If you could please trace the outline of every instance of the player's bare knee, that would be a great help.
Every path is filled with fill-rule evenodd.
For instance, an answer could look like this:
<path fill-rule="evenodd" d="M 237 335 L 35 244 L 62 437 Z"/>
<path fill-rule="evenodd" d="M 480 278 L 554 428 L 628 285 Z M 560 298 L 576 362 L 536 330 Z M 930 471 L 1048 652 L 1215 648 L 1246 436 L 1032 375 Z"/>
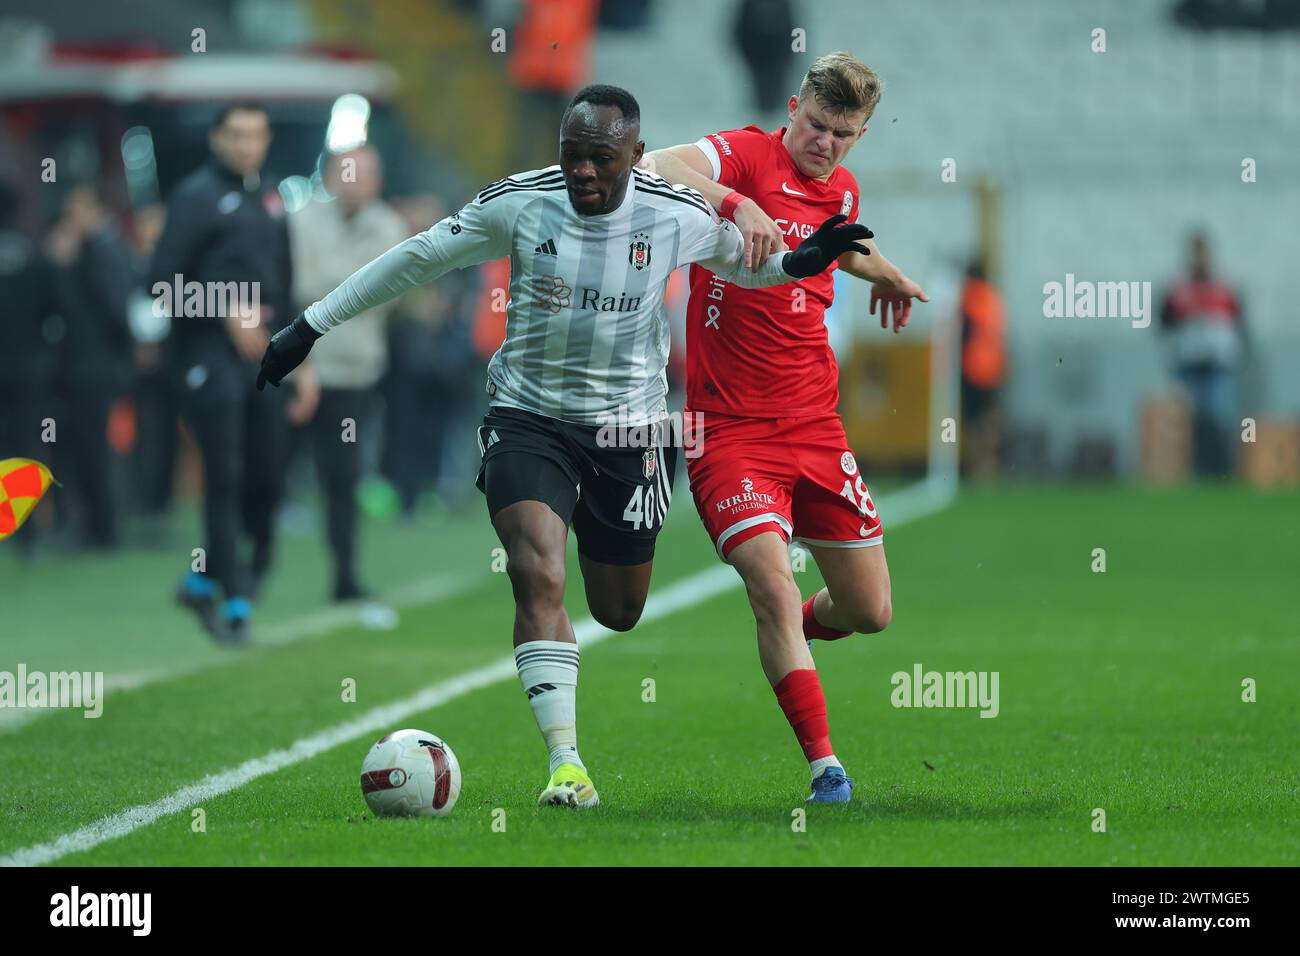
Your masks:
<path fill-rule="evenodd" d="M 892 603 L 889 596 L 879 600 L 864 603 L 852 609 L 850 613 L 851 621 L 851 630 L 857 633 L 871 634 L 883 632 L 892 620 Z"/>
<path fill-rule="evenodd" d="M 644 605 L 640 602 L 622 601 L 608 601 L 598 604 L 591 604 L 590 608 L 593 618 L 602 626 L 613 631 L 623 632 L 630 631 L 639 621 Z"/>
<path fill-rule="evenodd" d="M 862 622 L 865 626 L 859 629 L 864 633 L 878 633 L 884 631 L 892 621 L 892 603 L 887 599 L 878 604 Z"/>
<path fill-rule="evenodd" d="M 511 554 L 507 563 L 507 574 L 511 582 L 516 602 L 520 609 L 542 608 L 562 605 L 565 585 L 565 570 L 563 560 L 545 555 L 533 548 L 521 547 Z"/>
<path fill-rule="evenodd" d="M 745 580 L 751 606 L 757 620 L 777 622 L 798 614 L 801 601 L 800 593 L 790 574 L 783 569 L 750 571 Z"/>

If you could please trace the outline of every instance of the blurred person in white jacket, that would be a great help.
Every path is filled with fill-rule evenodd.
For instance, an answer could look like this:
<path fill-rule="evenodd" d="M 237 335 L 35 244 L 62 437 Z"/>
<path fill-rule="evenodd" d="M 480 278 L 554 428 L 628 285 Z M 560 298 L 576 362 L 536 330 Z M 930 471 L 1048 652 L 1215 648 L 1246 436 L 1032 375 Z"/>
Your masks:
<path fill-rule="evenodd" d="M 321 389 L 319 408 L 308 430 L 327 504 L 328 536 L 335 564 L 334 601 L 368 600 L 371 596 L 358 578 L 355 563 L 357 514 L 356 491 L 361 475 L 361 438 L 367 428 L 377 427 L 375 387 L 388 365 L 386 323 L 396 301 L 359 314 L 317 346 L 312 358 Z M 321 299 L 358 269 L 408 237 L 403 218 L 380 198 L 383 178 L 381 158 L 370 145 L 328 157 L 322 176 L 333 201 L 312 202 L 289 219 L 296 299 L 305 305 Z"/>

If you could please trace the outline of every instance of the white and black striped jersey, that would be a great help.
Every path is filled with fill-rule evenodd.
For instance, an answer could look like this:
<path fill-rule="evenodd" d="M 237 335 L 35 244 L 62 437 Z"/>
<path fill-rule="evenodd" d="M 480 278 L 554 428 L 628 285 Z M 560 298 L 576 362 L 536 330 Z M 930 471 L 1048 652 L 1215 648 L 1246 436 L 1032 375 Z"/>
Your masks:
<path fill-rule="evenodd" d="M 719 219 L 698 192 L 635 169 L 621 204 L 610 213 L 583 217 L 572 208 L 559 166 L 512 176 L 487 186 L 461 210 L 375 259 L 306 311 L 307 322 L 321 332 L 450 270 L 510 256 L 511 271 L 506 338 L 488 366 L 488 390 L 496 403 L 571 422 L 598 426 L 620 416 L 631 426 L 656 421 L 666 416 L 666 368 L 670 339 L 663 294 L 671 271 L 696 261 L 725 280 L 746 287 L 767 287 L 792 280 L 780 267 L 784 253 L 773 254 L 757 271 L 743 267 L 743 239 L 733 224 Z"/>

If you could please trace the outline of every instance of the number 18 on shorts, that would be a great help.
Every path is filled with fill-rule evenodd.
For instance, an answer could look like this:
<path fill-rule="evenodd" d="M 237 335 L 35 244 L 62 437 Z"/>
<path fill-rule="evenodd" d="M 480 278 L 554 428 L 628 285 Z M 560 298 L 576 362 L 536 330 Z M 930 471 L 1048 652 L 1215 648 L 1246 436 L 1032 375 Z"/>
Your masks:
<path fill-rule="evenodd" d="M 848 444 L 838 416 L 792 419 L 746 419 L 708 413 L 701 456 L 686 461 L 696 507 L 720 555 L 725 559 L 736 546 L 766 531 L 778 531 L 787 542 L 793 539 L 823 547 L 868 547 L 882 543 L 882 525 L 868 489 Z"/>

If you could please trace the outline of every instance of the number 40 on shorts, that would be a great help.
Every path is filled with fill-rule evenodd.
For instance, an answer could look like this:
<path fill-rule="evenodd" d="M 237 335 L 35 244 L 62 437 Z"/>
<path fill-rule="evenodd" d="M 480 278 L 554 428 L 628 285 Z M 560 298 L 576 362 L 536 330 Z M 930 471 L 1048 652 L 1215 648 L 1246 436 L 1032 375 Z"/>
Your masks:
<path fill-rule="evenodd" d="M 654 527 L 658 516 L 655 507 L 655 486 L 644 487 L 637 485 L 623 513 L 623 519 L 632 525 L 632 530 L 637 531 Z"/>

